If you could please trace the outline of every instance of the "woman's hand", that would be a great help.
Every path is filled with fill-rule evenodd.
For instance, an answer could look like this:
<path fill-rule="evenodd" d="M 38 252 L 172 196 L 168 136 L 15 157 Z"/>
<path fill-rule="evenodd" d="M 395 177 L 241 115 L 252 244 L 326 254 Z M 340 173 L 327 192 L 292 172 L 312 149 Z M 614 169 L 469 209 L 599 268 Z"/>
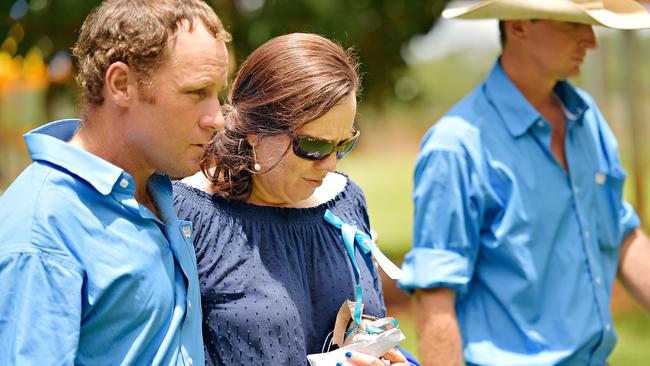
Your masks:
<path fill-rule="evenodd" d="M 409 364 L 406 359 L 402 354 L 402 353 L 395 349 L 392 349 L 383 355 L 381 359 L 365 354 L 358 352 L 350 352 L 346 353 L 346 358 L 349 363 L 354 365 L 361 366 L 384 366 L 388 365 L 401 366 L 408 366 Z"/>

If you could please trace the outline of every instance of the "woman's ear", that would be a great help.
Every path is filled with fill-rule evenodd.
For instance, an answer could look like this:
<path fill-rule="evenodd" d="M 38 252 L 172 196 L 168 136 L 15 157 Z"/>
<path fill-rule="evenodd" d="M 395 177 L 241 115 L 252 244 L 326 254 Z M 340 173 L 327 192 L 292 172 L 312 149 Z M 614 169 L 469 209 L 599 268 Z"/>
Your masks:
<path fill-rule="evenodd" d="M 128 107 L 135 96 L 135 91 L 133 88 L 135 75 L 128 65 L 122 62 L 115 62 L 109 66 L 106 72 L 104 81 L 105 83 L 105 87 L 106 99 L 110 100 L 115 104 L 121 107 Z"/>
<path fill-rule="evenodd" d="M 247 135 L 247 137 L 246 138 L 250 146 L 254 147 L 257 145 L 258 141 L 258 136 L 254 135 Z"/>

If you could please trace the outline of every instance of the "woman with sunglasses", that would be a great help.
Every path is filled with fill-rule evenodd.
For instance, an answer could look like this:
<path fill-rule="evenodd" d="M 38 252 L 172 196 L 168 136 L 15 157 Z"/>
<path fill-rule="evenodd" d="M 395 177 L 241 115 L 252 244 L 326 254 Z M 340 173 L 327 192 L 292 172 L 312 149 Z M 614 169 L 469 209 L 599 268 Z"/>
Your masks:
<path fill-rule="evenodd" d="M 327 210 L 366 233 L 371 232 L 365 199 L 361 189 L 346 176 L 335 172 L 337 162 L 353 149 L 360 135 L 354 124 L 359 79 L 353 59 L 338 45 L 320 36 L 309 34 L 290 34 L 272 39 L 255 50 L 243 64 L 232 86 L 225 111 L 226 125 L 224 130 L 217 133 L 207 149 L 202 162 L 202 172 L 174 185 L 175 203 L 180 220 L 192 221 L 201 287 L 204 324 L 203 330 L 208 365 L 306 365 L 308 354 L 321 353 L 329 333 L 333 329 L 338 310 L 346 299 L 355 300 L 355 274 L 338 229 L 323 218 Z M 363 297 L 364 313 L 378 317 L 386 316 L 381 283 L 371 258 L 357 249 L 355 255 Z M 388 363 L 360 353 L 350 353 L 347 364 L 364 365 L 387 364 L 408 365 L 400 352 L 394 350 L 385 355 Z"/>

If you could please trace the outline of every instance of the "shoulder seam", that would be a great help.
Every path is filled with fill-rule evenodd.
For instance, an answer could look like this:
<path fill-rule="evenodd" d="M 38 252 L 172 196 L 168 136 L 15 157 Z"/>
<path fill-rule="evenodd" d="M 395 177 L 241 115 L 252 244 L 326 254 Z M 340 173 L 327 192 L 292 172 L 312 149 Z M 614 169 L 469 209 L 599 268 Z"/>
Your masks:
<path fill-rule="evenodd" d="M 35 226 L 37 210 L 35 208 L 41 199 L 42 192 L 44 191 L 44 186 L 50 182 L 49 177 L 53 173 L 53 169 L 49 169 L 44 175 L 36 194 L 36 198 L 34 200 L 34 204 L 33 213 L 30 218 L 31 222 L 29 224 L 29 244 L 36 244 L 35 235 Z M 72 265 L 78 268 L 81 268 L 80 263 L 74 261 L 55 253 L 43 250 L 39 247 L 35 247 L 32 254 L 35 254 L 42 258 L 46 258 L 54 260 L 63 264 Z M 21 250 L 13 252 L 16 253 L 29 254 L 29 251 Z"/>
<path fill-rule="evenodd" d="M 1 257 L 6 257 L 14 255 L 20 255 L 37 256 L 45 263 L 53 262 L 57 262 L 63 265 L 66 269 L 70 270 L 74 269 L 76 273 L 82 271 L 82 267 L 79 263 L 75 261 L 60 255 L 56 253 L 52 253 L 48 251 L 45 251 L 39 248 L 20 248 L 22 249 L 10 250 L 0 253 Z"/>
<path fill-rule="evenodd" d="M 36 212 L 37 212 L 35 208 L 37 204 L 41 199 L 41 195 L 43 191 L 44 186 L 48 181 L 49 176 L 52 174 L 52 170 L 50 168 L 43 177 L 39 188 L 37 191 L 36 197 L 34 201 L 33 213 L 30 218 L 31 222 L 29 224 L 29 242 L 34 244 L 34 227 Z"/>

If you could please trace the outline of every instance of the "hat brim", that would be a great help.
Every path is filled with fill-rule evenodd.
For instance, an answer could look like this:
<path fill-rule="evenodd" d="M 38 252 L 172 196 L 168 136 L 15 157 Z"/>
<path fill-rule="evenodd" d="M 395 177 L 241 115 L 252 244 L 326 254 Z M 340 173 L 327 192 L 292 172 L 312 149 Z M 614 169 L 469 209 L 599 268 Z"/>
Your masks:
<path fill-rule="evenodd" d="M 617 29 L 641 29 L 650 28 L 650 15 L 643 6 L 632 0 L 606 0 L 602 2 L 603 7 L 598 8 L 594 7 L 590 8 L 567 0 L 486 0 L 474 5 L 463 7 L 446 9 L 442 14 L 443 18 L 468 19 L 496 19 L 505 20 L 528 19 L 546 19 L 596 25 Z"/>

